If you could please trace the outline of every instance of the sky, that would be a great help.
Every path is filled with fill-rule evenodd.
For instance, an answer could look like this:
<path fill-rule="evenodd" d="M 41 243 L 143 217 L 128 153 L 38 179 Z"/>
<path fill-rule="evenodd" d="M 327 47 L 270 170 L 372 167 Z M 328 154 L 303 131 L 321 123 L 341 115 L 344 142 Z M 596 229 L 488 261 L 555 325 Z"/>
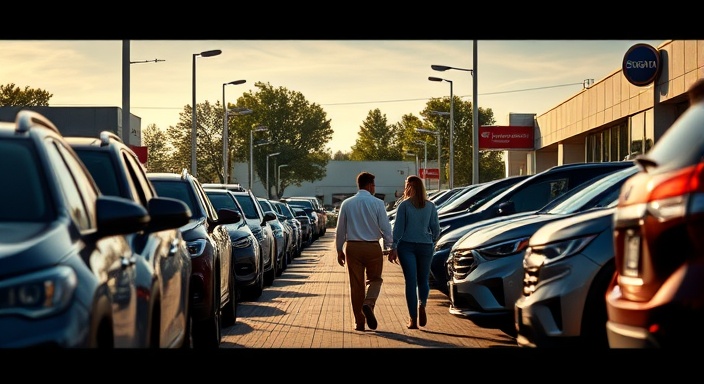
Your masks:
<path fill-rule="evenodd" d="M 634 44 L 645 43 L 657 48 L 664 40 L 366 40 L 0 40 L 0 84 L 43 89 L 52 94 L 49 106 L 123 107 L 123 44 L 130 44 L 130 112 L 141 118 L 141 129 L 153 124 L 162 129 L 176 125 L 185 106 L 192 104 L 193 54 L 218 49 L 223 53 L 217 56 L 196 58 L 196 102 L 223 103 L 223 84 L 237 80 L 247 80 L 245 84 L 225 86 L 225 102 L 232 103 L 245 92 L 256 93 L 255 82 L 262 82 L 302 94 L 308 102 L 320 105 L 326 113 L 334 132 L 327 150 L 349 152 L 354 144 L 360 127 L 370 111 L 378 108 L 390 124 L 400 122 L 402 116 L 408 114 L 419 115 L 429 99 L 450 96 L 450 83 L 429 81 L 427 77 L 438 77 L 452 81 L 453 95 L 493 110 L 497 125 L 508 125 L 509 113 L 544 113 L 579 93 L 588 79 L 598 82 L 620 68 L 624 54 Z M 430 69 L 435 64 L 473 70 L 474 72 L 455 70 L 441 72 Z M 476 68 L 473 56 L 475 42 L 477 49 Z M 477 95 L 473 95 L 474 81 L 477 85 Z"/>

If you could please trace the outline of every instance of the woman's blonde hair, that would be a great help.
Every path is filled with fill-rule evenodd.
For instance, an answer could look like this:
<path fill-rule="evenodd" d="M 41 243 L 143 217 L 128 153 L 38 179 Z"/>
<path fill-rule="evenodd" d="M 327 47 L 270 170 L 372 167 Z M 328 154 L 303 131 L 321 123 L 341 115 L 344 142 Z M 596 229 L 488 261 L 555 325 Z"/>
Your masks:
<path fill-rule="evenodd" d="M 422 208 L 425 206 L 427 199 L 425 187 L 423 182 L 421 178 L 415 175 L 411 175 L 407 177 L 405 184 L 404 199 L 411 199 L 412 204 L 417 208 Z"/>

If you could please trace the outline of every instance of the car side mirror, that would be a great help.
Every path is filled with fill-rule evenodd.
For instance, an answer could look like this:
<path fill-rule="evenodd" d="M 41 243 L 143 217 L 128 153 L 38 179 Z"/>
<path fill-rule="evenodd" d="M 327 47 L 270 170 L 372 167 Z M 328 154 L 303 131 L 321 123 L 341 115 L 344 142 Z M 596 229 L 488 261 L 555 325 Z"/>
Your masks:
<path fill-rule="evenodd" d="M 516 213 L 515 204 L 513 201 L 508 201 L 501 203 L 498 208 L 498 212 L 499 216 L 503 216 L 510 215 Z"/>

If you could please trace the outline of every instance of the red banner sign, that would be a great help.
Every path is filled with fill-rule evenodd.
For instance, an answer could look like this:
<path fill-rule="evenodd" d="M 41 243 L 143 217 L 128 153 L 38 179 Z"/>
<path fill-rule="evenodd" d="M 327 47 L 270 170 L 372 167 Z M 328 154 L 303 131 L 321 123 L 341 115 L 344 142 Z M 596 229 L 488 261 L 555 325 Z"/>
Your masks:
<path fill-rule="evenodd" d="M 139 160 L 143 165 L 147 163 L 148 157 L 148 147 L 146 146 L 140 146 L 130 145 L 130 147 L 137 155 L 139 159 Z"/>
<path fill-rule="evenodd" d="M 534 149 L 534 126 L 480 126 L 479 131 L 479 150 L 507 150 L 511 149 L 530 150 Z"/>
<path fill-rule="evenodd" d="M 427 168 L 429 169 L 423 168 L 419 168 L 419 177 L 423 179 L 439 179 L 439 169 L 435 168 Z"/>

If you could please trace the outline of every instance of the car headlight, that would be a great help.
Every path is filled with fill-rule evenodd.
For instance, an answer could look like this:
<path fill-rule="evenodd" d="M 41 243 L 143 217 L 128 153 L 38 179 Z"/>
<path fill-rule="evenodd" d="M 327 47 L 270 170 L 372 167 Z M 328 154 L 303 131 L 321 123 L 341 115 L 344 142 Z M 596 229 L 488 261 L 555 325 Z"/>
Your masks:
<path fill-rule="evenodd" d="M 530 237 L 531 236 L 527 236 L 503 242 L 489 246 L 477 249 L 481 254 L 490 257 L 503 257 L 515 254 L 524 250 L 527 248 Z"/>
<path fill-rule="evenodd" d="M 187 247 L 192 258 L 198 257 L 202 255 L 206 248 L 207 244 L 206 240 L 202 239 L 187 242 Z"/>
<path fill-rule="evenodd" d="M 530 254 L 539 254 L 545 257 L 545 264 L 557 261 L 571 256 L 578 253 L 588 245 L 597 235 L 593 233 L 592 235 L 584 236 L 567 240 L 541 245 L 531 247 Z"/>
<path fill-rule="evenodd" d="M 0 283 L 0 315 L 20 315 L 32 318 L 38 318 L 52 315 L 65 309 L 69 304 L 77 286 L 77 277 L 75 272 L 72 268 L 65 266 L 57 266 L 57 267 L 46 270 L 8 279 Z"/>
<path fill-rule="evenodd" d="M 242 248 L 246 248 L 250 247 L 252 243 L 252 239 L 248 236 L 232 241 L 232 247 L 241 249 Z"/>

